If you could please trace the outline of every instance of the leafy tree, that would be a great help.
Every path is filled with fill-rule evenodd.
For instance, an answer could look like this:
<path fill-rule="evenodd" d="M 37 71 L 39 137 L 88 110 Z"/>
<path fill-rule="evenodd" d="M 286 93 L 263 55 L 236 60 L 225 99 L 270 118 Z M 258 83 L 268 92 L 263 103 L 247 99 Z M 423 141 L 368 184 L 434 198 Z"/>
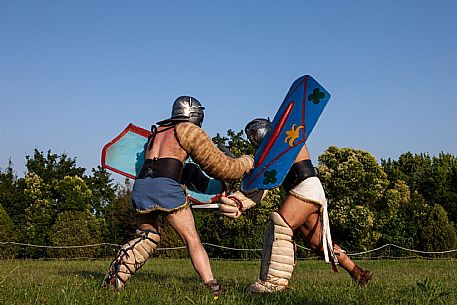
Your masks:
<path fill-rule="evenodd" d="M 74 159 L 69 158 L 65 153 L 58 155 L 53 153 L 49 150 L 45 156 L 43 152 L 35 148 L 33 156 L 26 155 L 26 160 L 27 158 L 26 166 L 28 173 L 35 174 L 40 177 L 46 183 L 51 183 L 55 180 L 62 180 L 66 176 L 76 176 L 83 177 L 86 168 L 78 167 L 76 165 L 76 158 Z"/>
<path fill-rule="evenodd" d="M 440 198 L 439 202 L 441 202 L 441 206 L 446 210 L 449 220 L 453 222 L 457 230 L 457 191 L 446 189 L 440 194 Z M 457 186 L 457 180 L 454 180 L 453 184 L 454 182 Z"/>
<path fill-rule="evenodd" d="M 365 151 L 348 148 L 338 148 L 331 145 L 319 158 L 318 173 L 327 195 L 329 207 L 329 214 L 332 224 L 332 237 L 349 250 L 360 250 L 372 247 L 380 237 L 380 233 L 375 230 L 376 222 L 375 209 L 384 198 L 385 191 L 388 184 L 387 176 L 372 155 Z"/>
<path fill-rule="evenodd" d="M 14 242 L 16 239 L 16 234 L 13 223 L 9 216 L 1 204 L 0 205 L 0 242 Z M 8 244 L 0 244 L 0 259 L 10 258 L 14 258 L 18 248 L 14 245 Z"/>
<path fill-rule="evenodd" d="M 441 205 L 445 209 L 450 220 L 457 224 L 457 157 L 449 154 L 440 153 L 438 157 L 433 158 L 433 185 L 430 197 L 433 203 Z"/>
<path fill-rule="evenodd" d="M 53 246 L 80 246 L 95 245 L 102 242 L 101 231 L 101 224 L 99 219 L 92 215 L 88 210 L 84 211 L 79 211 L 69 210 L 59 214 L 55 223 L 49 232 L 49 240 Z M 100 246 L 95 246 L 91 247 L 61 248 L 60 249 L 50 248 L 47 252 L 49 256 L 54 257 L 68 258 L 83 257 L 97 257 L 100 250 Z"/>
<path fill-rule="evenodd" d="M 225 146 L 237 157 L 244 155 L 255 155 L 255 149 L 249 141 L 243 137 L 244 133 L 243 131 L 236 132 L 230 129 L 227 132 L 227 136 L 222 136 L 218 133 L 212 138 L 213 142 L 217 144 L 221 144 Z"/>
<path fill-rule="evenodd" d="M 327 196 L 333 200 L 351 198 L 355 204 L 359 204 L 369 206 L 374 204 L 381 199 L 388 184 L 387 176 L 379 165 L 376 159 L 369 153 L 365 151 L 349 148 L 339 148 L 331 146 L 318 158 L 319 162 L 318 169 L 319 176 L 324 186 Z"/>
<path fill-rule="evenodd" d="M 419 250 L 423 250 L 422 243 L 421 235 L 422 227 L 424 226 L 427 215 L 430 211 L 429 206 L 424 199 L 418 192 L 414 192 L 411 197 L 410 203 L 407 204 L 404 208 L 399 211 L 399 215 L 405 220 L 406 224 L 404 231 L 404 236 L 408 236 L 407 243 L 401 243 L 409 248 Z"/>
<path fill-rule="evenodd" d="M 8 166 L 3 172 L 0 168 L 0 204 L 2 204 L 7 213 L 10 215 L 11 219 L 16 226 L 20 226 L 23 225 L 25 214 L 25 210 L 27 206 L 24 194 L 24 190 L 25 186 L 24 179 L 18 179 L 14 172 L 12 163 L 13 162 L 9 161 Z"/>
<path fill-rule="evenodd" d="M 92 169 L 92 176 L 86 177 L 86 182 L 89 188 L 92 192 L 92 196 L 91 209 L 92 213 L 100 217 L 103 217 L 107 206 L 111 204 L 115 200 L 118 187 L 114 184 L 110 174 L 105 169 L 100 166 Z"/>
<path fill-rule="evenodd" d="M 48 234 L 47 235 L 49 229 L 53 224 L 56 216 L 56 212 L 54 206 L 54 201 L 51 192 L 51 186 L 47 184 L 36 174 L 27 174 L 25 178 L 26 187 L 24 191 L 28 202 L 28 206 L 25 210 L 25 224 L 22 235 L 26 242 L 38 245 L 49 245 Z M 45 256 L 45 250 L 38 248 L 26 248 L 24 256 L 41 257 Z"/>
<path fill-rule="evenodd" d="M 384 199 L 378 203 L 377 207 L 376 205 L 377 218 L 381 225 L 396 215 L 399 208 L 409 203 L 411 198 L 410 193 L 410 189 L 403 180 L 397 180 L 392 186 L 392 188 L 387 189 L 384 195 Z"/>
<path fill-rule="evenodd" d="M 332 238 L 336 241 L 340 242 L 343 247 L 344 248 L 351 251 L 362 250 L 367 250 L 373 247 L 373 246 L 380 237 L 379 232 L 374 231 L 375 221 L 375 214 L 365 205 L 355 204 L 350 197 L 331 202 L 333 203 L 329 212 L 329 217 L 331 220 L 331 226 Z"/>
<path fill-rule="evenodd" d="M 400 207 L 397 217 L 387 224 L 393 229 L 389 233 L 387 225 L 383 238 L 388 243 L 393 243 L 411 249 L 423 251 L 442 251 L 456 248 L 457 244 L 455 244 L 456 236 L 455 230 L 452 223 L 448 219 L 445 210 L 439 205 L 428 205 L 421 195 L 416 192 L 412 195 L 409 203 Z M 396 250 L 394 254 L 401 255 L 406 253 L 402 251 Z"/>
<path fill-rule="evenodd" d="M 380 160 L 384 170 L 387 174 L 390 181 L 402 180 L 406 182 L 412 192 L 421 191 L 425 185 L 425 181 L 429 179 L 429 174 L 431 173 L 432 163 L 430 156 L 424 154 L 418 155 L 414 155 L 410 152 L 400 155 L 398 161 L 389 159 L 387 160 Z"/>
<path fill-rule="evenodd" d="M 55 199 L 56 206 L 55 208 L 57 214 L 64 211 L 89 211 L 91 207 L 92 197 L 92 191 L 88 187 L 83 179 L 77 176 L 65 176 L 63 179 L 56 181 L 53 189 L 55 194 Z"/>
<path fill-rule="evenodd" d="M 443 251 L 457 248 L 457 234 L 452 222 L 448 220 L 447 214 L 443 207 L 436 203 L 433 207 L 429 206 L 422 229 L 420 232 L 419 239 L 421 242 L 421 248 L 427 251 Z"/>
<path fill-rule="evenodd" d="M 398 160 L 381 160 L 381 167 L 372 155 L 361 150 L 331 146 L 319 157 L 318 174 L 324 186 L 329 203 L 329 210 L 333 238 L 350 251 L 368 249 L 388 242 L 419 250 L 438 251 L 457 247 L 456 240 L 457 196 L 457 157 L 442 153 L 435 158 L 425 154 L 415 155 L 408 153 L 401 155 Z M 10 161 L 6 170 L 0 170 L 0 235 L 15 228 L 20 232 L 14 237 L 21 241 L 41 245 L 79 245 L 104 241 L 119 244 L 131 237 L 135 227 L 131 206 L 131 185 L 128 179 L 123 187 L 114 184 L 108 172 L 100 166 L 92 170 L 92 176 L 84 176 L 85 169 L 76 165 L 76 159 L 71 159 L 65 154 L 44 153 L 35 149 L 34 154 L 26 157 L 28 172 L 24 178 L 17 178 Z M 285 196 L 284 192 L 279 188 L 270 191 L 261 203 L 247 212 L 239 219 L 234 220 L 208 211 L 194 211 L 195 220 L 203 241 L 238 248 L 261 248 L 265 226 L 272 210 L 277 210 Z M 243 131 L 236 132 L 229 130 L 226 136 L 218 135 L 212 139 L 216 144 L 223 144 L 236 156 L 255 153 L 254 147 L 244 137 Z M 100 248 L 55 251 L 32 248 L 26 248 L 18 254 L 24 257 L 46 257 L 46 255 L 72 257 L 81 255 L 94 257 L 100 254 Z M 163 222 L 161 247 L 184 245 L 179 237 L 167 223 Z M 261 252 L 235 252 L 218 248 L 207 248 L 211 256 L 238 258 L 259 257 Z M 187 256 L 187 250 L 168 252 L 159 252 L 161 256 Z M 240 181 L 229 181 L 227 191 L 232 192 L 240 188 Z"/>
<path fill-rule="evenodd" d="M 397 180 L 390 189 L 386 190 L 384 200 L 376 205 L 376 222 L 375 226 L 381 234 L 377 246 L 379 246 L 391 243 L 405 247 L 414 247 L 415 245 L 414 240 L 411 239 L 411 232 L 408 233 L 407 227 L 410 220 L 410 208 L 411 196 L 409 188 L 403 180 Z"/>
<path fill-rule="evenodd" d="M 49 245 L 49 231 L 56 221 L 56 216 L 62 212 L 67 211 L 89 211 L 91 201 L 92 193 L 83 180 L 76 176 L 71 177 L 67 176 L 60 180 L 52 180 L 47 184 L 40 176 L 30 173 L 25 176 L 26 186 L 25 192 L 29 206 L 25 210 L 25 230 L 23 231 L 24 241 L 39 245 Z M 26 254 L 35 257 L 42 257 L 46 253 L 44 249 L 28 248 Z"/>
<path fill-rule="evenodd" d="M 113 202 L 105 207 L 105 226 L 103 230 L 103 234 L 104 240 L 110 243 L 120 244 L 129 238 L 135 230 L 136 224 L 133 215 L 131 204 L 131 187 L 130 180 L 126 177 L 124 187 L 119 189 Z"/>
<path fill-rule="evenodd" d="M 409 152 L 401 155 L 397 161 L 389 159 L 380 161 L 383 167 L 388 176 L 389 181 L 392 183 L 397 180 L 401 180 L 405 181 L 411 191 L 421 194 L 426 201 L 431 204 L 439 204 L 444 207 L 448 214 L 449 219 L 456 223 L 457 219 L 457 158 L 450 154 L 440 153 L 438 157 L 432 157 L 427 154 L 413 154 Z"/>
<path fill-rule="evenodd" d="M 102 227 L 103 236 L 108 238 L 108 229 L 115 231 L 114 240 L 123 239 L 127 233 L 117 234 L 125 227 L 132 227 L 132 219 L 130 211 L 130 190 L 126 193 L 119 190 L 118 186 L 113 184 L 109 174 L 101 167 L 92 170 L 92 176 L 84 176 L 85 169 L 76 165 L 76 158 L 72 159 L 65 154 L 55 154 L 50 151 L 46 154 L 35 149 L 33 156 L 26 156 L 27 161 L 26 165 L 28 172 L 24 178 L 19 179 L 15 176 L 11 162 L 5 171 L 0 170 L 0 201 L 8 212 L 15 216 L 13 220 L 21 233 L 20 240 L 23 242 L 40 245 L 50 245 L 49 230 L 55 223 L 57 216 L 65 211 L 82 212 L 91 212 L 98 217 Z M 41 248 L 25 248 L 25 251 L 20 253 L 25 257 L 46 257 L 46 251 Z M 104 217 L 108 211 L 107 220 L 113 220 L 113 214 L 119 215 L 118 222 L 118 228 L 114 229 L 108 226 L 113 226 L 113 222 L 108 224 L 99 217 Z"/>

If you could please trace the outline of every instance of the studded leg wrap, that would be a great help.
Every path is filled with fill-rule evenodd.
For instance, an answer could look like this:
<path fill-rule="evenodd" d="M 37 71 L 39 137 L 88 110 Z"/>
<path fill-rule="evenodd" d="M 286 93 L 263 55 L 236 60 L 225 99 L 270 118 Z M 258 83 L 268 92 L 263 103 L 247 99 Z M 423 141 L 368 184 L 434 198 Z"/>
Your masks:
<path fill-rule="evenodd" d="M 143 230 L 137 229 L 135 236 L 125 243 L 118 251 L 109 268 L 108 274 L 105 280 L 104 285 L 105 287 L 114 289 L 116 291 L 121 289 L 133 275 L 137 271 L 141 268 L 153 253 L 157 246 L 160 240 L 160 234 L 151 230 Z"/>
<path fill-rule="evenodd" d="M 261 270 L 259 278 L 256 282 L 249 287 L 249 291 L 264 293 L 285 290 L 291 277 L 295 266 L 295 246 L 292 240 L 293 235 L 293 231 L 289 226 L 277 212 L 273 212 L 270 217 L 270 221 L 265 232 L 264 239 L 264 246 L 262 255 Z"/>

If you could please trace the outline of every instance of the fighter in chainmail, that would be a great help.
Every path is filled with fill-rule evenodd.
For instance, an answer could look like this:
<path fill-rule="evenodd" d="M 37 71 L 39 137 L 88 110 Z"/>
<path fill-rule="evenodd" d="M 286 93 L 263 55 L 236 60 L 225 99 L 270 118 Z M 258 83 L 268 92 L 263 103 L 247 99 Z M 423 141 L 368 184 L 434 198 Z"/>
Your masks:
<path fill-rule="evenodd" d="M 185 190 L 182 185 L 187 182 L 182 179 L 186 180 L 204 176 L 195 173 L 195 166 L 189 170 L 184 165 L 185 160 L 190 156 L 208 175 L 221 180 L 240 179 L 244 173 L 249 172 L 253 165 L 253 159 L 249 156 L 242 156 L 238 158 L 229 157 L 216 147 L 210 138 L 201 128 L 204 117 L 204 108 L 198 100 L 189 96 L 181 96 L 175 100 L 170 118 L 157 123 L 158 127 L 153 125 L 146 149 L 144 163 L 133 185 L 132 198 L 132 203 L 138 228 L 134 237 L 121 246 L 110 266 L 108 274 L 104 282 L 104 286 L 118 290 L 123 287 L 135 272 L 139 270 L 152 255 L 160 242 L 160 235 L 158 231 L 158 213 L 165 213 L 167 219 L 187 246 L 193 266 L 210 292 L 216 295 L 220 294 L 223 290 L 213 276 L 208 256 L 202 244 L 194 223 L 194 219 L 186 197 Z M 197 180 L 193 185 L 201 184 Z"/>
<path fill-rule="evenodd" d="M 287 287 L 295 266 L 295 249 L 293 241 L 294 231 L 298 229 L 303 235 L 312 249 L 328 261 L 332 260 L 335 271 L 337 263 L 349 273 L 353 280 L 361 286 L 365 286 L 371 279 L 372 272 L 368 270 L 363 270 L 352 261 L 341 247 L 333 243 L 331 239 L 327 209 L 327 202 L 322 185 L 311 162 L 307 147 L 303 146 L 294 163 L 286 176 L 282 185 L 287 195 L 279 210 L 271 213 L 269 222 L 265 231 L 260 275 L 256 282 L 249 287 L 248 291 L 255 293 L 266 293 L 285 290 Z M 266 191 L 255 190 L 248 192 L 238 191 L 230 195 L 221 198 L 219 210 L 222 214 L 237 219 L 243 212 L 259 203 L 265 195 Z M 257 149 L 271 126 L 270 120 L 265 119 L 255 119 L 247 124 L 245 129 L 248 139 Z"/>

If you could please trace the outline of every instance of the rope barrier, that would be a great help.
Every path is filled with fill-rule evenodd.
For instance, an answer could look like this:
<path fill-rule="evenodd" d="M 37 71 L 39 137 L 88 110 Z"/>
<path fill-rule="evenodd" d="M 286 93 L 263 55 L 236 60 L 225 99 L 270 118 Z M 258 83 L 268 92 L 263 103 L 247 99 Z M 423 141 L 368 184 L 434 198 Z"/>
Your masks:
<path fill-rule="evenodd" d="M 246 249 L 234 248 L 223 246 L 213 244 L 209 243 L 202 243 L 203 245 L 207 245 L 212 246 L 218 248 L 226 249 L 230 250 L 239 251 L 261 251 L 264 249 Z"/>
<path fill-rule="evenodd" d="M 56 246 L 36 245 L 23 243 L 11 242 L 0 242 L 0 246 L 2 244 L 8 244 L 25 246 L 39 248 L 43 248 L 62 249 L 81 248 L 94 247 L 96 247 L 104 245 L 109 245 L 119 247 L 117 246 L 121 246 L 117 244 L 105 243 L 94 244 L 86 245 L 64 246 Z"/>
<path fill-rule="evenodd" d="M 375 252 L 387 247 L 392 247 L 411 252 L 415 253 L 424 254 L 447 254 L 457 252 L 457 249 L 448 250 L 440 251 L 424 251 L 406 248 L 398 245 L 392 244 L 385 244 L 385 245 L 369 250 L 361 252 L 351 253 L 345 253 L 349 256 L 357 256 Z M 7 241 L 8 242 L 0 242 L 0 245 L 7 244 L 40 248 L 63 249 L 82 248 L 91 247 L 95 247 L 107 245 L 110 246 L 119 247 L 122 245 L 110 243 L 102 243 L 85 245 L 67 246 L 55 246 L 37 245 Z M 203 245 L 229 250 L 236 251 L 261 251 L 264 249 L 254 249 L 236 248 L 213 244 L 204 242 Z M 186 249 L 186 246 L 177 246 L 179 247 L 158 248 L 155 250 L 171 250 Z M 309 251 L 313 251 L 313 250 L 297 244 L 297 247 Z"/>
<path fill-rule="evenodd" d="M 445 254 L 455 252 L 457 252 L 457 249 L 442 251 L 423 251 L 405 248 L 394 244 L 387 244 L 385 245 L 384 245 L 374 249 L 356 253 L 350 253 L 352 254 L 347 253 L 348 256 L 354 256 L 361 255 L 377 251 L 382 249 L 386 247 L 394 247 L 403 250 L 416 253 L 425 254 Z"/>

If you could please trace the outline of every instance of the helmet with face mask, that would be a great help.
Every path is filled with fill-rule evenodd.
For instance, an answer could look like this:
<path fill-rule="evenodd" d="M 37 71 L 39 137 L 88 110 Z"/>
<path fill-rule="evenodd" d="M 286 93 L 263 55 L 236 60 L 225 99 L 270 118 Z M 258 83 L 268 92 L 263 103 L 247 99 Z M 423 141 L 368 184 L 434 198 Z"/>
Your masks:
<path fill-rule="evenodd" d="M 180 96 L 173 102 L 171 117 L 168 119 L 156 123 L 159 125 L 169 124 L 175 122 L 183 122 L 187 121 L 201 127 L 204 117 L 204 109 L 205 109 L 197 99 L 193 97 L 187 96 Z"/>
<path fill-rule="evenodd" d="M 255 148 L 258 149 L 263 139 L 264 139 L 271 127 L 271 122 L 268 117 L 268 119 L 260 118 L 258 118 L 251 121 L 247 124 L 245 128 L 245 132 L 248 138 L 248 139 Z"/>

